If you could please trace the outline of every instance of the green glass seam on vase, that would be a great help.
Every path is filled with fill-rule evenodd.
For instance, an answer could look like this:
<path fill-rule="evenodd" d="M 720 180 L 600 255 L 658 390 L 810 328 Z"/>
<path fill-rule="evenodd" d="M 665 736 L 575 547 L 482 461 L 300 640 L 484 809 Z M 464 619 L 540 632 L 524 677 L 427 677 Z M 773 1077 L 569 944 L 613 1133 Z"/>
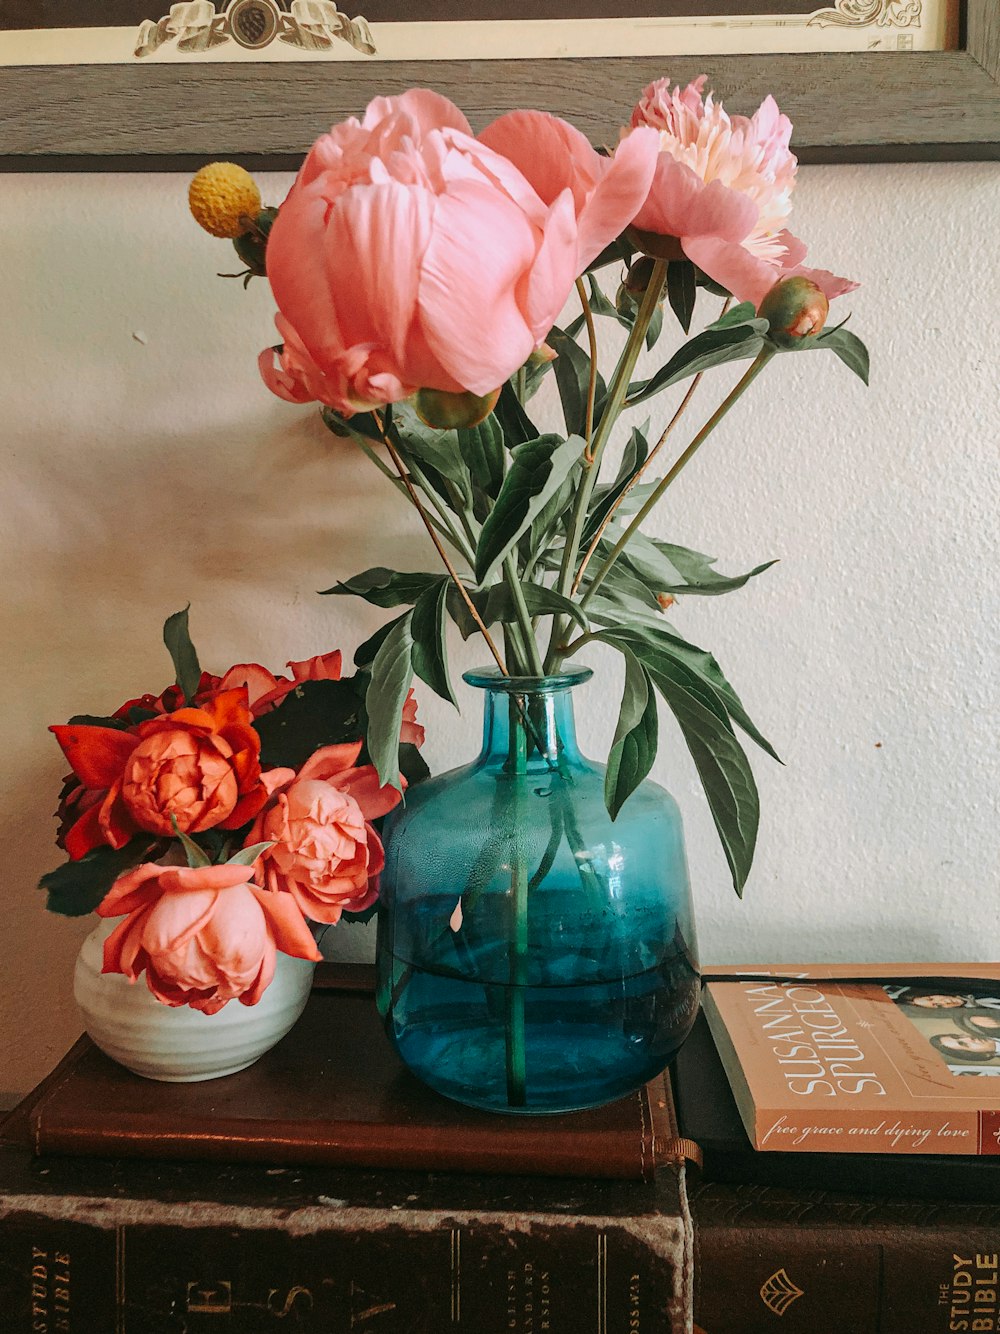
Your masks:
<path fill-rule="evenodd" d="M 603 1105 L 639 1088 L 665 1067 L 688 1033 L 698 1006 L 698 975 L 694 924 L 680 813 L 672 797 L 651 780 L 641 783 L 612 822 L 604 803 L 605 768 L 580 754 L 575 735 L 574 693 L 592 674 L 576 667 L 546 678 L 508 678 L 489 670 L 466 673 L 467 683 L 484 691 L 484 741 L 477 760 L 418 785 L 386 823 L 377 953 L 378 994 L 387 1034 L 410 1071 L 441 1094 L 467 1105 L 512 1114 L 561 1112 Z"/>

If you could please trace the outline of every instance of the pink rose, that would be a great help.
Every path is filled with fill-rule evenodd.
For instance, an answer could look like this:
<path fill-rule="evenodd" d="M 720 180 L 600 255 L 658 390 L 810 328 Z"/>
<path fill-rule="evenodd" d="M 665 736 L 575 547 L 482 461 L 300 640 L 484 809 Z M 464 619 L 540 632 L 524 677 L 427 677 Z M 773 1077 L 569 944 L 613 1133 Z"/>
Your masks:
<path fill-rule="evenodd" d="M 298 662 L 289 661 L 286 665 L 292 672 L 291 679 L 277 676 L 258 664 L 240 664 L 231 668 L 222 679 L 222 690 L 244 685 L 247 689 L 251 713 L 255 719 L 270 711 L 287 695 L 305 681 L 340 681 L 342 670 L 342 653 L 338 650 Z"/>
<path fill-rule="evenodd" d="M 297 774 L 291 769 L 274 769 L 263 776 L 273 795 L 256 819 L 246 839 L 246 846 L 267 840 L 274 844 L 259 859 L 260 872 L 269 891 L 290 893 L 303 913 L 316 922 L 336 923 L 344 910 L 358 912 L 371 905 L 378 893 L 378 876 L 384 865 L 382 844 L 370 821 L 384 815 L 398 803 L 401 794 L 392 787 L 380 787 L 374 766 L 353 767 L 362 747 L 359 743 L 324 747 L 316 752 Z"/>
<path fill-rule="evenodd" d="M 156 999 L 170 1006 L 188 1005 L 207 1014 L 214 1014 L 233 998 L 245 1005 L 255 1005 L 273 978 L 277 950 L 297 958 L 317 960 L 321 957 L 303 916 L 288 895 L 274 895 L 250 882 L 255 868 L 229 864 L 195 868 L 165 867 L 145 862 L 119 878 L 96 910 L 103 918 L 128 914 L 104 943 L 104 973 L 122 973 L 133 983 L 145 969 L 147 985 Z"/>
<path fill-rule="evenodd" d="M 428 90 L 414 89 L 398 97 L 374 99 L 361 122 L 353 118 L 335 126 L 313 145 L 268 237 L 267 272 L 280 311 L 279 326 L 285 341 L 279 368 L 266 352 L 260 361 L 264 380 L 275 393 L 298 402 L 316 398 L 348 415 L 406 398 L 422 387 L 453 393 L 489 394 L 510 376 L 544 340 L 573 287 L 581 244 L 573 191 L 565 187 L 546 203 L 508 159 L 475 139 L 464 116 L 450 101 Z M 593 238 L 598 232 L 596 207 L 583 232 Z"/>
<path fill-rule="evenodd" d="M 858 285 L 828 272 L 802 267 L 806 246 L 786 230 L 798 161 L 788 148 L 792 126 L 769 95 L 752 118 L 729 116 L 710 94 L 702 97 L 707 76 L 702 76 L 682 90 L 663 78 L 648 86 L 633 113 L 631 134 L 651 127 L 659 132 L 660 151 L 649 196 L 632 223 L 643 249 L 673 257 L 658 238 L 668 238 L 705 273 L 740 299 L 759 304 L 769 289 L 783 277 L 801 275 L 813 280 L 829 299 L 855 289 Z"/>
<path fill-rule="evenodd" d="M 400 738 L 401 743 L 409 743 L 419 747 L 423 745 L 425 738 L 425 728 L 417 722 L 417 702 L 413 690 L 410 688 L 404 702 Z"/>

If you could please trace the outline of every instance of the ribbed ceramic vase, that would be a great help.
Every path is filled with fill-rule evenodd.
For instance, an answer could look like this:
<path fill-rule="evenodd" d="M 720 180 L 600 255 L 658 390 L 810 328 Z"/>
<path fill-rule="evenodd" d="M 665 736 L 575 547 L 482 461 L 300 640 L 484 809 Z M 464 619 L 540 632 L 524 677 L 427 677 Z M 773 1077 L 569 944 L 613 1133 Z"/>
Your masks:
<path fill-rule="evenodd" d="M 104 1053 L 139 1076 L 169 1082 L 196 1082 L 232 1074 L 251 1065 L 290 1031 L 306 1005 L 316 964 L 278 953 L 274 978 L 255 1006 L 244 1006 L 234 999 L 212 1016 L 186 1006 L 170 1007 L 154 999 L 143 977 L 133 984 L 121 974 L 102 974 L 104 941 L 121 919 L 102 920 L 83 942 L 74 971 L 74 994 L 89 1036 Z"/>
<path fill-rule="evenodd" d="M 474 762 L 416 786 L 387 821 L 378 936 L 378 999 L 389 1037 L 412 1072 L 437 1091 L 464 1104 L 509 1113 L 559 1112 L 600 1105 L 634 1090 L 662 1070 L 687 1035 L 697 1010 L 698 988 L 694 927 L 680 815 L 671 796 L 653 782 L 643 781 L 612 822 L 605 805 L 605 767 L 582 757 L 574 735 L 573 692 L 591 673 L 578 669 L 546 678 L 507 679 L 491 672 L 466 674 L 466 681 L 485 692 L 484 749 Z"/>

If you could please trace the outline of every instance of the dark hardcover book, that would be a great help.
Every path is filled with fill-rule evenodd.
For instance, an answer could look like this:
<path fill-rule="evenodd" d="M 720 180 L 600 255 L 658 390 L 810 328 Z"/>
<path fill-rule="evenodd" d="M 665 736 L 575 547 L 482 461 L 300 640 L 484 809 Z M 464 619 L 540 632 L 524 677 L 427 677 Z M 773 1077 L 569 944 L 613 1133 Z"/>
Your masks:
<path fill-rule="evenodd" d="M 672 1085 L 680 1135 L 696 1142 L 703 1156 L 702 1180 L 853 1192 L 878 1196 L 898 1196 L 936 1200 L 1000 1202 L 1000 1157 L 970 1155 L 917 1155 L 760 1152 L 754 1149 L 748 1137 L 705 1016 L 700 1014 L 672 1069 Z"/>
<path fill-rule="evenodd" d="M 695 1320 L 705 1334 L 871 1334 L 957 1334 L 1000 1330 L 1000 1204 L 940 1204 L 754 1185 L 702 1182 L 689 1193 L 695 1232 Z"/>
<path fill-rule="evenodd" d="M 565 1115 L 503 1118 L 458 1106 L 423 1086 L 403 1066 L 383 1033 L 374 1002 L 371 968 L 327 965 L 318 969 L 318 983 L 299 1022 L 287 1037 L 249 1069 L 222 1079 L 188 1084 L 161 1083 L 134 1075 L 105 1057 L 86 1037 L 80 1040 L 57 1069 L 0 1126 L 0 1140 L 26 1144 L 36 1153 L 264 1162 L 272 1165 L 317 1164 L 652 1180 L 658 1166 L 684 1156 L 671 1121 L 670 1099 L 663 1077 L 609 1107 Z"/>
<path fill-rule="evenodd" d="M 290 1329 L 306 1334 L 508 1334 L 681 1334 L 690 1328 L 690 1233 L 683 1202 L 683 1163 L 661 1169 L 654 1182 L 372 1172 L 363 1169 L 34 1157 L 26 1147 L 0 1147 L 0 1326 L 6 1334 L 75 1330 L 84 1334 L 259 1334 Z"/>

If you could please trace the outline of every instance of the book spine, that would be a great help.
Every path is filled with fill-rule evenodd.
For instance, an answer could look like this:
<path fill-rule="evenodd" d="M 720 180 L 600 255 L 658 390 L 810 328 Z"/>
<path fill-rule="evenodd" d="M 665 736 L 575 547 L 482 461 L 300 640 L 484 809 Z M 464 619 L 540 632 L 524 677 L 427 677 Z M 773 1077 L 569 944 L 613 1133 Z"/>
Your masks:
<path fill-rule="evenodd" d="M 970 1155 L 1000 1152 L 996 1138 L 983 1137 L 982 1115 L 977 1109 L 948 1112 L 909 1110 L 901 1113 L 820 1108 L 810 1103 L 795 1109 L 757 1109 L 751 1140 L 757 1150 L 832 1153 Z"/>
<path fill-rule="evenodd" d="M 270 1211 L 196 1204 L 29 1197 L 0 1200 L 0 1326 L 6 1334 L 213 1334 L 224 1328 L 243 1334 L 268 1334 L 287 1328 L 310 1334 L 588 1334 L 680 1334 L 687 1329 L 681 1220 L 600 1220 L 517 1214 L 457 1217 L 397 1210 L 338 1208 L 340 1201 L 287 1212 L 277 1224 Z"/>
<path fill-rule="evenodd" d="M 784 1334 L 959 1334 L 996 1334 L 1000 1329 L 1000 1225 L 939 1228 L 933 1225 L 878 1227 L 863 1226 L 864 1205 L 859 1205 L 857 1225 L 811 1226 L 790 1222 L 760 1226 L 739 1223 L 697 1226 L 695 1246 L 695 1321 L 708 1334 L 772 1334 L 777 1327 Z"/>

